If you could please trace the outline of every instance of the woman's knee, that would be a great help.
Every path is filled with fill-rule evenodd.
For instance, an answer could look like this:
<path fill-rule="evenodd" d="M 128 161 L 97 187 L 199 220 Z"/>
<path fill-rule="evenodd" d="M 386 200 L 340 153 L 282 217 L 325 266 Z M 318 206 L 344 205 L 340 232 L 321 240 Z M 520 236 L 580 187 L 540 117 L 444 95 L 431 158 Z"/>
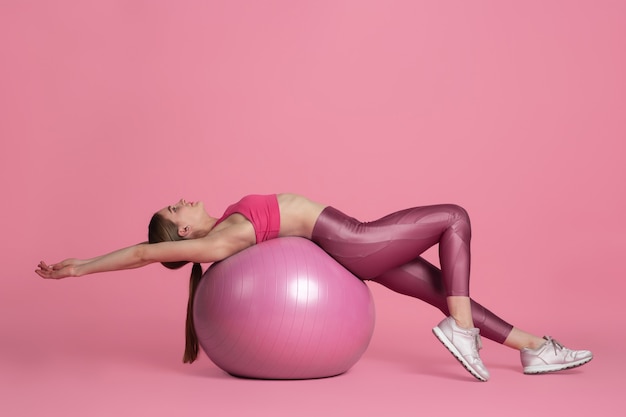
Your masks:
<path fill-rule="evenodd" d="M 460 221 L 468 223 L 470 223 L 470 220 L 469 215 L 466 209 L 465 209 L 461 206 L 454 204 L 445 204 L 446 208 L 450 214 L 452 218 L 456 221 Z"/>
<path fill-rule="evenodd" d="M 466 209 L 458 205 L 454 204 L 447 204 L 446 208 L 450 215 L 450 220 L 452 224 L 455 229 L 466 229 L 468 232 L 471 231 L 471 224 L 469 215 Z"/>

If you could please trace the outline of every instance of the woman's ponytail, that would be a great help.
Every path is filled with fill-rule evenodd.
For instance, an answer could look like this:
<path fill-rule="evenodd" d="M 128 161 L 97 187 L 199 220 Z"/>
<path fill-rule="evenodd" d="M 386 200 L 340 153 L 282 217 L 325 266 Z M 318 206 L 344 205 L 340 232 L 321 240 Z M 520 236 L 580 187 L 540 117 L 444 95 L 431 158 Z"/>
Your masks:
<path fill-rule="evenodd" d="M 202 277 L 202 269 L 200 264 L 194 262 L 191 274 L 189 286 L 189 296 L 187 308 L 186 328 L 185 333 L 186 339 L 185 350 L 183 360 L 184 363 L 191 363 L 196 360 L 198 353 L 198 342 L 193 321 L 193 303 L 196 290 L 199 283 Z M 151 219 L 149 226 L 149 243 L 155 243 L 167 241 L 179 241 L 183 238 L 178 235 L 178 226 L 173 222 L 165 218 L 156 212 Z M 179 262 L 161 262 L 167 269 L 177 269 L 189 263 L 183 260 Z"/>
<path fill-rule="evenodd" d="M 187 312 L 185 334 L 186 341 L 185 346 L 185 350 L 183 360 L 184 363 L 192 363 L 197 359 L 198 351 L 198 341 L 194 326 L 193 315 L 193 304 L 195 293 L 202 276 L 202 269 L 200 264 L 194 262 L 190 278 L 189 287 L 189 297 L 187 307 Z"/>

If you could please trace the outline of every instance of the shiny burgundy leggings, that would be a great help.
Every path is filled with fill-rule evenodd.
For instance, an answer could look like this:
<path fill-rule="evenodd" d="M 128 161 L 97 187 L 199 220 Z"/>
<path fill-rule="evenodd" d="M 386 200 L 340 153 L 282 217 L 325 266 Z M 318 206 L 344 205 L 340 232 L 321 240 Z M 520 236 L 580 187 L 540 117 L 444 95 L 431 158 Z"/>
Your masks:
<path fill-rule="evenodd" d="M 360 222 L 331 207 L 326 207 L 316 222 L 311 239 L 360 279 L 377 282 L 397 292 L 420 299 L 440 309 L 445 315 L 449 315 L 446 296 L 469 296 L 470 250 L 471 229 L 468 214 L 461 207 L 449 204 L 412 208 L 393 213 L 373 222 Z M 500 343 L 504 341 L 512 329 L 510 325 L 479 304 L 472 300 L 472 315 L 475 326 L 479 328 L 482 336 Z M 418 255 L 439 243 L 440 270 Z"/>

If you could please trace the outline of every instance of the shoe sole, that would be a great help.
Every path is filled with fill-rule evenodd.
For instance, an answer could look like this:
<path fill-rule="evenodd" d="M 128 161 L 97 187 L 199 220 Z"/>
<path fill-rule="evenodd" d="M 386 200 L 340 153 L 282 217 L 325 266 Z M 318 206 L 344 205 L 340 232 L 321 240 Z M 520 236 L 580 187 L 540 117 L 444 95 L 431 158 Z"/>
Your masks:
<path fill-rule="evenodd" d="M 475 371 L 472 368 L 469 364 L 463 357 L 458 350 L 449 340 L 441 330 L 436 326 L 432 331 L 437 338 L 448 350 L 463 366 L 470 374 L 480 381 L 485 382 L 488 380 L 484 378 Z"/>
<path fill-rule="evenodd" d="M 524 373 L 529 375 L 534 374 L 541 374 L 555 372 L 574 368 L 579 367 L 591 361 L 594 357 L 590 357 L 585 359 L 567 364 L 545 365 L 540 365 L 525 367 L 524 369 Z"/>

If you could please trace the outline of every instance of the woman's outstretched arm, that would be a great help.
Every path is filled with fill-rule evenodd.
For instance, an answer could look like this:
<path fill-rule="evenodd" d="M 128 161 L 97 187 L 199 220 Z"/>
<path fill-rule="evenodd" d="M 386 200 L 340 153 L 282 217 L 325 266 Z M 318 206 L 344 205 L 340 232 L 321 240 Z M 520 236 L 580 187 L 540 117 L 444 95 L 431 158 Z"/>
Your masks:
<path fill-rule="evenodd" d="M 172 262 L 185 261 L 197 263 L 207 263 L 219 261 L 254 244 L 248 237 L 248 233 L 239 233 L 236 227 L 232 227 L 227 233 L 218 233 L 204 238 L 156 243 L 152 244 L 142 243 L 114 251 L 108 254 L 85 260 L 71 258 L 54 264 L 48 265 L 42 261 L 35 272 L 41 277 L 49 279 L 59 279 L 69 277 L 78 277 L 94 273 L 129 269 L 138 268 L 156 262 Z"/>
<path fill-rule="evenodd" d="M 147 244 L 139 244 L 117 250 L 108 254 L 85 260 L 71 258 L 51 265 L 48 265 L 42 261 L 35 272 L 43 278 L 58 279 L 69 277 L 78 277 L 89 274 L 101 272 L 137 268 L 151 263 L 142 257 L 142 246 Z"/>

